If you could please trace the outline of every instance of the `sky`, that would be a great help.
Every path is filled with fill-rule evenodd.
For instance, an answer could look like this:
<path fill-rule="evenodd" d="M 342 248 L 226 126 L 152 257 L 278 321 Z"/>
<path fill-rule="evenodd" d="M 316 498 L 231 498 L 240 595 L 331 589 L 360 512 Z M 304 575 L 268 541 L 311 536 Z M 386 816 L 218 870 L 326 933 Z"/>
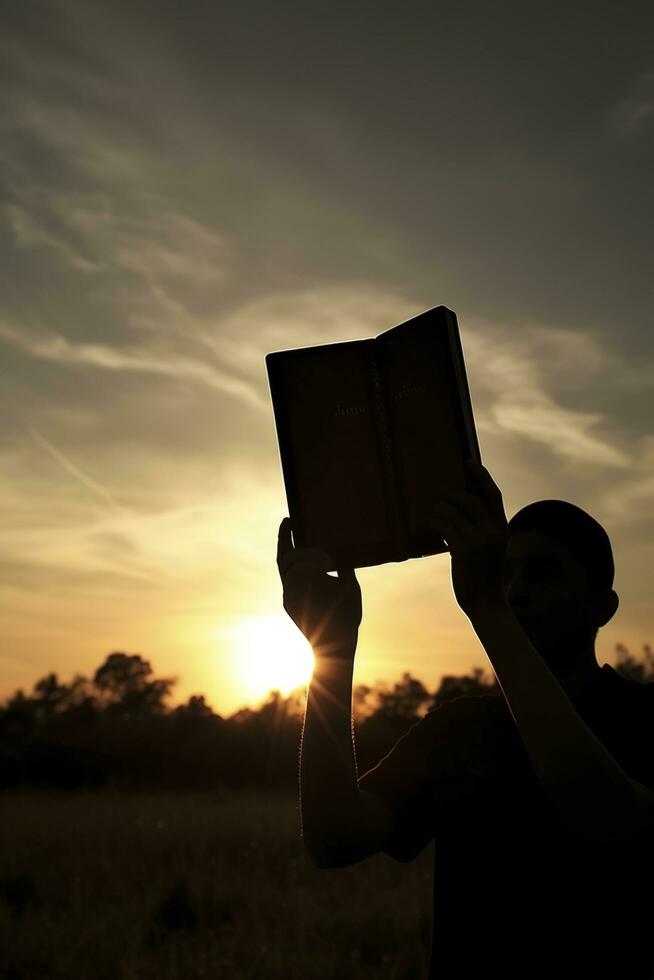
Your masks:
<path fill-rule="evenodd" d="M 501 491 L 508 518 L 532 500 L 554 497 L 578 504 L 603 524 L 613 544 L 620 608 L 595 641 L 598 663 L 613 663 L 618 642 L 637 653 L 654 640 L 654 547 L 653 311 L 654 17 L 649 3 L 411 2 L 389 4 L 115 1 L 110 4 L 37 1 L 4 5 L 0 52 L 0 698 L 54 670 L 62 682 L 93 673 L 113 650 L 143 655 L 158 677 L 177 676 L 173 704 L 200 693 L 225 716 L 283 684 L 288 649 L 306 650 L 306 642 L 284 611 L 276 558 L 277 530 L 287 508 L 264 360 L 270 351 L 372 336 L 441 303 L 457 313 L 482 459 Z M 443 675 L 492 666 L 452 591 L 449 554 L 357 570 L 364 610 L 356 658 L 354 683 L 395 682 L 406 669 L 434 690 Z"/>

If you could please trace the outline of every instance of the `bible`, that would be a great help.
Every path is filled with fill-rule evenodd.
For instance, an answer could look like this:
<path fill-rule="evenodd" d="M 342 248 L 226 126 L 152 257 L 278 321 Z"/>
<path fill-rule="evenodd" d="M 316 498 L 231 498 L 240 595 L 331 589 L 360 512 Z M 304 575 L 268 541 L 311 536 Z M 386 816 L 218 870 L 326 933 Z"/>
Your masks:
<path fill-rule="evenodd" d="M 444 489 L 464 490 L 469 485 L 464 462 L 470 458 L 481 461 L 456 314 L 444 306 L 437 306 L 369 338 L 275 351 L 264 355 L 294 546 L 319 548 L 329 556 L 330 568 L 371 566 L 447 552 L 449 547 L 439 533 L 428 526 L 434 497 Z"/>

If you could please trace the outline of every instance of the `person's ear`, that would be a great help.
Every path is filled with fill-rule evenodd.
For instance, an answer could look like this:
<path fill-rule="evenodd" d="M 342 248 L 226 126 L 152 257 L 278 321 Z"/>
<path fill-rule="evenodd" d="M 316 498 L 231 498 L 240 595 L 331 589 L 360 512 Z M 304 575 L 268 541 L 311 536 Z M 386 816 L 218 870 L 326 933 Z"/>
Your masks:
<path fill-rule="evenodd" d="M 595 623 L 598 628 L 607 624 L 615 614 L 619 606 L 619 597 L 615 590 L 611 588 L 593 597 L 591 601 Z"/>

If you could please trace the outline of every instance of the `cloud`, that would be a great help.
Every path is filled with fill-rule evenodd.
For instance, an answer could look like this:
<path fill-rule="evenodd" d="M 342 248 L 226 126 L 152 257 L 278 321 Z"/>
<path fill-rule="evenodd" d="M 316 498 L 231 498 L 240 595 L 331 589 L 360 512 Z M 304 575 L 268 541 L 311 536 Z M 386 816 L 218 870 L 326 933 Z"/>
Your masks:
<path fill-rule="evenodd" d="M 609 468 L 624 469 L 632 463 L 627 453 L 591 431 L 606 422 L 599 412 L 574 411 L 557 402 L 557 390 L 564 390 L 566 379 L 579 384 L 583 377 L 592 377 L 607 365 L 608 357 L 595 339 L 578 331 L 535 324 L 524 324 L 516 328 L 505 327 L 473 317 L 466 327 L 463 342 L 470 372 L 474 379 L 473 393 L 484 393 L 484 410 L 486 418 L 486 431 L 506 434 L 535 442 L 547 448 L 552 456 L 582 465 L 592 463 Z"/>
<path fill-rule="evenodd" d="M 654 121 L 654 71 L 646 71 L 641 74 L 625 97 L 619 100 L 611 109 L 609 115 L 610 122 L 615 131 L 621 136 L 626 137 L 651 128 Z"/>
<path fill-rule="evenodd" d="M 113 371 L 144 371 L 205 384 L 232 395 L 268 416 L 271 409 L 265 378 L 265 354 L 273 350 L 372 336 L 416 313 L 416 302 L 364 282 L 274 295 L 247 302 L 219 320 L 194 318 L 187 313 L 177 321 L 167 321 L 167 353 L 155 340 L 151 351 L 147 346 L 118 349 L 105 344 L 74 343 L 55 333 L 34 333 L 0 322 L 0 335 L 34 356 L 66 364 L 87 365 Z M 487 432 L 503 432 L 539 443 L 560 458 L 621 469 L 630 466 L 630 456 L 596 432 L 606 421 L 599 412 L 575 411 L 557 402 L 557 390 L 565 390 L 566 382 L 578 385 L 583 377 L 591 379 L 608 366 L 609 357 L 591 337 L 574 330 L 529 323 L 514 329 L 473 317 L 461 325 L 468 369 L 475 382 L 473 390 L 483 409 L 479 419 Z M 243 376 L 238 377 L 197 357 L 182 353 L 185 344 L 204 349 Z"/>
<path fill-rule="evenodd" d="M 112 495 L 102 486 L 86 474 L 32 426 L 23 419 L 23 423 L 35 441 L 60 464 L 63 469 L 106 503 L 117 510 L 124 513 L 124 509 Z"/>
<path fill-rule="evenodd" d="M 200 383 L 230 395 L 261 413 L 268 408 L 268 404 L 252 384 L 234 377 L 219 368 L 188 356 L 151 352 L 146 347 L 120 350 L 105 344 L 88 344 L 72 342 L 55 333 L 29 333 L 12 325 L 0 322 L 0 335 L 33 356 L 58 363 L 93 367 L 110 371 L 144 372 Z"/>
<path fill-rule="evenodd" d="M 218 233 L 183 215 L 165 210 L 165 202 L 144 198 L 142 206 L 145 213 L 139 216 L 110 209 L 101 195 L 64 192 L 44 194 L 33 188 L 23 188 L 19 193 L 21 204 L 7 204 L 6 210 L 18 247 L 46 246 L 61 254 L 75 270 L 90 273 L 126 271 L 136 276 L 153 290 L 168 282 L 183 288 L 213 288 L 224 283 L 229 275 L 228 264 L 232 256 L 227 242 Z M 77 239 L 78 249 L 73 246 L 71 239 Z"/>
<path fill-rule="evenodd" d="M 651 503 L 654 492 L 654 435 L 645 435 L 639 440 L 637 451 L 633 456 L 628 472 L 608 483 L 604 481 L 597 488 L 598 505 L 618 526 L 635 529 L 637 535 L 633 543 L 639 545 L 654 533 L 654 519 Z"/>
<path fill-rule="evenodd" d="M 91 261 L 78 253 L 69 243 L 46 228 L 34 214 L 30 214 L 25 208 L 10 204 L 6 206 L 6 211 L 17 245 L 21 248 L 36 246 L 44 246 L 53 250 L 64 258 L 75 270 L 83 272 L 93 272 L 98 270 L 98 264 Z"/>
<path fill-rule="evenodd" d="M 597 412 L 584 414 L 568 412 L 559 408 L 546 397 L 534 392 L 528 397 L 500 400 L 494 408 L 493 415 L 499 426 L 507 431 L 541 443 L 557 455 L 568 458 L 579 464 L 590 462 L 610 467 L 623 468 L 629 466 L 629 457 L 586 432 L 603 420 Z"/>

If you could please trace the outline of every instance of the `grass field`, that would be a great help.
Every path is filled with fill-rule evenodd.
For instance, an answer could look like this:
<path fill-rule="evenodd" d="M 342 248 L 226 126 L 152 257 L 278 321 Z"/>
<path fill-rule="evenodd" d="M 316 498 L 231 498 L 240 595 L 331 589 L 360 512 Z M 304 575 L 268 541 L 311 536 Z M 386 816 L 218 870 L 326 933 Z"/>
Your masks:
<path fill-rule="evenodd" d="M 400 864 L 380 854 L 352 867 L 325 871 L 312 866 L 300 842 L 298 798 L 267 796 L 263 793 L 220 794 L 117 794 L 112 792 L 67 794 L 22 791 L 4 794 L 1 799 L 0 918 L 0 977 L 4 980 L 61 977 L 91 980 L 192 980 L 196 978 L 291 980 L 420 980 L 426 972 L 431 924 L 432 844 L 412 864 Z"/>

